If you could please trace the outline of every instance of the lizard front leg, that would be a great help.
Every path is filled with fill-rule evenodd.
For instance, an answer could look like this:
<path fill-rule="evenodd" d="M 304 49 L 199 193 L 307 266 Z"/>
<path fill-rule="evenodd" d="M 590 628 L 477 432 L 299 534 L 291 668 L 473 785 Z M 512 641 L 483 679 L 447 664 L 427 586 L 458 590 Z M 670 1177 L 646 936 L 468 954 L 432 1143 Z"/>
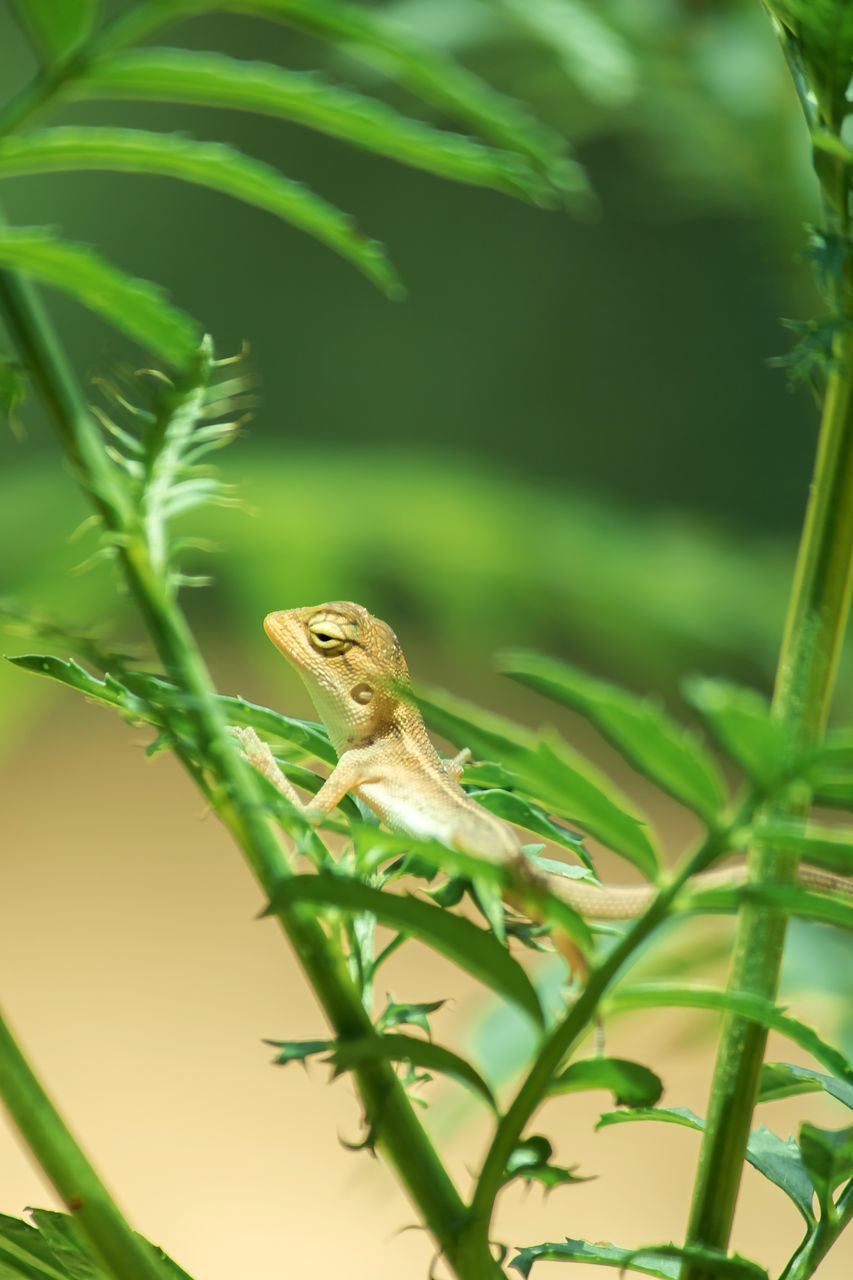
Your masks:
<path fill-rule="evenodd" d="M 318 820 L 337 806 L 348 791 L 361 784 L 374 780 L 371 772 L 355 751 L 344 754 L 316 794 L 307 803 L 302 800 L 293 785 L 285 776 L 275 760 L 268 745 L 260 739 L 254 729 L 232 727 L 230 731 L 240 742 L 244 758 L 266 778 L 282 794 L 311 821 Z"/>

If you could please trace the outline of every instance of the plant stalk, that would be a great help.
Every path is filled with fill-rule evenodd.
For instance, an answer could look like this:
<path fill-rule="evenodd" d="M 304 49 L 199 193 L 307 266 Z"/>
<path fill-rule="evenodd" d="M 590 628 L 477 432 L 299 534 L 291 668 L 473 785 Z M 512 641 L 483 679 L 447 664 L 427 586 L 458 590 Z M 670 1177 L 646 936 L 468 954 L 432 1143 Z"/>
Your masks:
<path fill-rule="evenodd" d="M 292 871 L 270 823 L 258 782 L 225 732 L 225 721 L 215 701 L 212 682 L 182 612 L 152 568 L 143 541 L 134 534 L 135 517 L 130 502 L 104 452 L 102 441 L 37 293 L 28 282 L 11 272 L 0 274 L 0 306 L 22 356 L 40 390 L 81 484 L 89 492 L 108 530 L 124 535 L 116 551 L 127 581 L 169 677 L 186 692 L 204 766 L 212 778 L 212 804 L 237 841 L 268 898 L 278 882 Z M 457 1241 L 467 1210 L 390 1064 L 365 1063 L 354 1070 L 374 1143 L 386 1155 L 451 1266 L 461 1265 Z M 360 1038 L 372 1033 L 372 1025 L 349 975 L 344 958 L 310 909 L 296 905 L 276 913 L 338 1038 Z M 487 1249 L 456 1272 L 462 1280 L 477 1280 L 502 1274 Z"/>
<path fill-rule="evenodd" d="M 116 1280 L 164 1280 L 164 1273 L 147 1242 L 132 1230 L 33 1073 L 4 1020 L 0 1014 L 0 1094 L 15 1124 L 93 1248 L 97 1257 Z"/>
<path fill-rule="evenodd" d="M 820 742 L 828 714 L 853 588 L 853 338 L 843 329 L 835 344 L 834 363 L 828 379 L 816 463 L 791 594 L 774 690 L 773 715 L 785 730 L 792 758 Z M 734 1016 L 725 1021 L 713 1079 L 708 1114 L 688 1228 L 687 1243 L 727 1250 L 767 1037 L 765 1029 Z M 746 902 L 740 912 L 728 989 L 747 992 L 771 1000 L 776 997 L 787 923 L 784 913 Z M 797 858 L 758 844 L 749 853 L 749 882 L 790 881 L 796 876 Z M 684 1280 L 714 1280 L 712 1272 L 698 1263 L 687 1263 L 682 1273 Z"/>

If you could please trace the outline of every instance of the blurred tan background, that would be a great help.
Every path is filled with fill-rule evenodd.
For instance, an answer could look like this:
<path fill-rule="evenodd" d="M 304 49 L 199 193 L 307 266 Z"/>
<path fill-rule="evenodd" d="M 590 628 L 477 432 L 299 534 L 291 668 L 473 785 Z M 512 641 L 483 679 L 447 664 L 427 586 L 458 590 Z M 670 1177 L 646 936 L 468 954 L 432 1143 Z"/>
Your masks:
<path fill-rule="evenodd" d="M 816 434 L 812 401 L 764 363 L 789 345 L 777 317 L 810 315 L 818 304 L 798 248 L 813 196 L 795 103 L 759 5 L 747 3 L 576 4 L 589 18 L 550 42 L 475 0 L 409 0 L 391 7 L 414 27 L 523 100 L 574 141 L 600 199 L 598 214 L 583 222 L 428 178 L 279 123 L 198 110 L 104 104 L 68 107 L 62 118 L 178 128 L 231 140 L 354 211 L 363 229 L 386 240 L 411 298 L 391 305 L 334 257 L 259 213 L 193 188 L 102 173 L 14 181 L 2 193 L 13 221 L 57 224 L 138 274 L 162 281 L 228 353 L 248 338 L 261 396 L 254 422 L 221 463 L 253 512 L 203 512 L 191 525 L 221 548 L 198 564 L 216 579 L 186 604 L 220 688 L 298 715 L 311 709 L 259 628 L 265 611 L 337 598 L 356 598 L 395 626 L 415 672 L 531 723 L 554 720 L 651 812 L 673 857 L 692 832 L 578 722 L 493 676 L 490 656 L 505 644 L 534 646 L 663 697 L 682 715 L 677 682 L 685 671 L 723 673 L 768 689 Z M 9 667 L 0 671 L 3 885 L 0 901 L 1 1001 L 37 1068 L 134 1223 L 199 1280 L 287 1275 L 424 1276 L 432 1249 L 383 1165 L 340 1144 L 361 1138 L 358 1109 L 346 1080 L 327 1088 L 323 1067 L 272 1068 L 266 1039 L 314 1038 L 324 1027 L 299 971 L 272 923 L 255 919 L 263 899 L 230 843 L 172 760 L 144 758 L 145 733 Z M 541 1119 L 560 1161 L 596 1178 L 554 1192 L 507 1190 L 495 1234 L 519 1244 L 579 1235 L 629 1246 L 682 1235 L 697 1135 L 661 1125 L 592 1130 L 610 1097 L 593 1093 L 553 1101 Z M 1 593 L 72 623 L 109 623 L 117 640 L 139 642 L 137 626 L 106 568 L 74 574 L 95 544 L 67 539 L 88 512 L 35 405 L 0 442 Z M 648 1063 L 665 1078 L 665 1102 L 704 1113 L 715 1026 L 709 1015 L 643 1014 L 607 1027 L 609 1051 Z M 399 1000 L 452 999 L 434 1021 L 438 1038 L 480 1055 L 523 1034 L 442 962 L 410 943 L 388 968 L 387 986 Z M 795 1012 L 853 1051 L 853 956 L 845 938 L 804 925 L 793 931 L 784 992 Z M 312 68 L 330 56 L 314 42 L 257 22 L 219 16 L 182 25 L 169 41 Z M 734 1246 L 777 1269 L 798 1239 L 798 1216 L 780 1192 L 747 1168 Z M 448 1146 L 462 1186 L 486 1140 L 482 1114 L 452 1085 L 432 1084 L 427 1119 Z M 643 960 L 648 972 L 722 976 L 728 925 L 692 925 Z M 49 298 L 78 369 L 102 373 L 133 352 L 69 302 Z M 11 1133 L 0 1136 L 0 1212 L 54 1202 Z M 811 1097 L 765 1107 L 760 1119 L 785 1137 L 802 1118 L 840 1127 L 843 1109 Z M 0 24 L 0 68 L 10 91 L 30 73 L 29 57 L 5 12 Z M 819 1273 L 828 1280 L 849 1276 L 853 1245 L 841 1243 Z M 357 69 L 330 60 L 329 75 L 356 84 Z M 624 878 L 618 859 L 600 858 L 602 878 Z M 849 708 L 853 681 L 844 669 L 838 711 Z M 10 634 L 6 653 L 34 647 Z M 780 1042 L 772 1057 L 801 1060 Z"/>

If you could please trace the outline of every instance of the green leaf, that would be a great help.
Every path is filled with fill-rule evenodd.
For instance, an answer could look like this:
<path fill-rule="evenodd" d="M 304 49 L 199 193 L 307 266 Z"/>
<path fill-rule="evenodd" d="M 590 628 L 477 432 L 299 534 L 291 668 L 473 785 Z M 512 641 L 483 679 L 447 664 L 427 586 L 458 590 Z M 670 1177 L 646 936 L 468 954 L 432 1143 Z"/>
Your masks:
<path fill-rule="evenodd" d="M 540 1135 L 534 1135 L 520 1141 L 516 1146 L 508 1159 L 503 1176 L 503 1185 L 517 1178 L 521 1178 L 528 1184 L 533 1181 L 541 1182 L 548 1191 L 559 1185 L 590 1180 L 585 1177 L 575 1175 L 573 1170 L 551 1163 L 552 1147 L 548 1139 Z"/>
<path fill-rule="evenodd" d="M 682 686 L 686 699 L 703 715 L 719 744 L 744 770 L 751 779 L 764 789 L 775 785 L 786 763 L 787 747 L 784 732 L 770 717 L 769 702 L 758 692 L 737 686 L 723 680 L 692 677 L 684 681 Z"/>
<path fill-rule="evenodd" d="M 268 1040 L 264 1042 L 279 1050 L 275 1060 L 275 1065 L 286 1065 L 293 1061 L 305 1062 L 307 1058 L 326 1051 L 332 1046 L 334 1041 L 323 1040 L 287 1041 Z"/>
<path fill-rule="evenodd" d="M 629 1107 L 652 1107 L 662 1095 L 663 1087 L 660 1078 L 648 1068 L 638 1063 L 624 1059 L 599 1057 L 579 1060 L 572 1063 L 554 1079 L 549 1091 L 553 1094 L 600 1088 L 610 1090 L 617 1105 Z"/>
<path fill-rule="evenodd" d="M 711 888 L 692 891 L 687 900 L 691 909 L 702 911 L 736 911 L 745 901 L 761 904 L 804 919 L 812 919 L 853 931 L 853 902 L 826 894 L 809 892 L 802 884 L 778 884 L 746 884 L 736 888 Z"/>
<path fill-rule="evenodd" d="M 529 879 L 510 863 L 498 863 L 431 841 L 385 831 L 372 825 L 352 823 L 351 832 L 359 857 L 369 865 L 378 865 L 394 854 L 403 854 L 407 860 L 400 865 L 400 871 L 425 876 L 429 867 L 468 879 L 480 890 L 488 888 L 499 890 L 540 914 L 574 940 L 586 956 L 592 949 L 592 937 L 589 927 L 579 913 L 564 901 L 543 882 Z M 431 895 L 444 905 L 454 905 L 462 897 L 463 887 L 451 883 Z M 590 874 L 584 867 L 564 867 L 561 863 L 561 870 L 571 879 L 588 879 Z M 487 900 L 480 903 L 488 914 L 491 904 Z M 532 859 L 533 865 L 541 865 L 542 859 Z"/>
<path fill-rule="evenodd" d="M 520 826 L 579 854 L 583 846 L 583 838 L 550 820 L 545 812 L 532 804 L 521 796 L 502 789 L 489 789 L 481 791 L 468 791 L 473 799 L 490 812 L 510 823 Z"/>
<path fill-rule="evenodd" d="M 424 1040 L 404 1034 L 391 1034 L 335 1042 L 327 1060 L 335 1066 L 336 1074 L 368 1061 L 408 1062 L 417 1067 L 447 1075 L 470 1088 L 487 1102 L 492 1109 L 496 1110 L 496 1103 L 490 1088 L 472 1065 L 450 1050 L 429 1040 Z"/>
<path fill-rule="evenodd" d="M 725 804 L 725 785 L 713 757 L 709 755 L 698 737 L 671 720 L 656 703 L 633 696 L 610 682 L 597 680 L 566 664 L 530 653 L 511 652 L 498 656 L 498 669 L 523 684 L 581 713 L 624 755 L 633 766 L 681 803 L 708 821 L 713 821 Z"/>
<path fill-rule="evenodd" d="M 524 156 L 567 201 L 587 196 L 588 188 L 581 168 L 567 156 L 564 140 L 528 114 L 518 103 L 503 95 L 437 49 L 429 48 L 408 33 L 405 26 L 379 10 L 333 0 L 231 0 L 229 7 L 265 15 L 344 47 L 347 53 L 356 56 L 428 102 L 460 120 L 490 142 Z"/>
<path fill-rule="evenodd" d="M 807 1122 L 800 1128 L 800 1147 L 803 1163 L 814 1185 L 823 1217 L 831 1216 L 833 1208 L 833 1195 L 837 1186 L 853 1177 L 853 1126 L 837 1131 L 821 1129 Z"/>
<path fill-rule="evenodd" d="M 757 1102 L 767 1102 L 807 1092 L 823 1091 L 835 1098 L 849 1108 L 853 1109 L 853 1083 L 803 1067 L 786 1063 L 765 1063 L 762 1068 Z"/>
<path fill-rule="evenodd" d="M 631 1122 L 656 1121 L 680 1125 L 700 1132 L 704 1130 L 704 1121 L 688 1108 L 640 1107 L 635 1107 L 630 1109 L 604 1113 L 599 1118 L 595 1126 L 596 1131 L 611 1126 Z"/>
<path fill-rule="evenodd" d="M 0 226 L 0 266 L 18 270 L 42 283 L 67 293 L 148 349 L 174 365 L 189 360 L 197 349 L 201 334 L 196 322 L 168 302 L 163 291 L 149 282 L 129 276 L 99 256 L 87 246 L 56 239 L 43 228 Z M 5 144 L 0 139 L 0 150 Z"/>
<path fill-rule="evenodd" d="M 754 1168 L 788 1195 L 808 1224 L 813 1224 L 812 1202 L 814 1189 L 803 1165 L 799 1148 L 792 1137 L 784 1140 L 761 1125 L 750 1133 L 747 1146 L 746 1159 Z M 596 1126 L 597 1130 L 611 1125 L 639 1121 L 657 1121 L 679 1125 L 701 1132 L 705 1129 L 704 1121 L 687 1108 L 663 1108 L 651 1107 L 612 1112 L 601 1116 Z"/>
<path fill-rule="evenodd" d="M 420 1027 L 427 1035 L 432 1035 L 428 1019 L 428 1015 L 435 1012 L 447 1003 L 445 999 L 423 1003 L 398 1003 L 389 996 L 387 1005 L 376 1021 L 377 1031 L 384 1032 L 395 1026 L 402 1025 L 412 1025 Z"/>
<path fill-rule="evenodd" d="M 603 1243 L 593 1243 L 567 1238 L 565 1243 L 546 1243 L 521 1249 L 510 1265 L 524 1277 L 529 1276 L 533 1264 L 538 1260 L 581 1262 L 636 1271 L 665 1280 L 678 1280 L 684 1260 L 709 1265 L 714 1275 L 739 1280 L 768 1280 L 766 1271 L 754 1263 L 737 1255 L 730 1256 L 707 1248 L 668 1244 L 647 1246 L 641 1249 L 630 1250 Z"/>
<path fill-rule="evenodd" d="M 298 875 L 281 882 L 264 914 L 271 914 L 297 903 L 311 903 L 354 911 L 369 911 L 383 924 L 409 932 L 428 944 L 516 1005 L 541 1027 L 545 1023 L 536 993 L 523 969 L 496 940 L 490 932 L 480 929 L 469 921 L 409 895 L 400 896 L 380 891 L 357 881 L 338 876 L 320 875 Z"/>
<path fill-rule="evenodd" d="M 0 176 L 90 169 L 171 176 L 220 191 L 273 214 L 316 238 L 346 258 L 391 297 L 402 297 L 402 288 L 381 246 L 358 233 L 351 218 L 300 184 L 284 177 L 279 171 L 224 144 L 197 141 L 181 135 L 108 127 L 64 126 L 0 138 Z"/>
<path fill-rule="evenodd" d="M 811 1028 L 788 1015 L 772 1003 L 745 992 L 725 992 L 711 988 L 664 983 L 654 983 L 622 988 L 613 993 L 607 1000 L 607 1007 L 612 1010 L 627 1010 L 686 1007 L 735 1014 L 785 1035 L 808 1052 L 832 1074 L 853 1084 L 853 1066 L 841 1051 L 828 1044 Z"/>
<path fill-rule="evenodd" d="M 648 877 L 655 877 L 659 865 L 657 851 L 646 831 L 643 820 L 634 815 L 631 804 L 605 776 L 599 774 L 553 732 L 536 735 L 508 720 L 483 711 L 469 703 L 432 689 L 427 697 L 418 694 L 417 701 L 430 727 L 459 746 L 468 746 L 477 756 L 498 762 L 511 772 L 513 789 L 523 791 L 551 813 L 557 813 L 589 831 L 591 835 L 632 861 Z"/>
<path fill-rule="evenodd" d="M 43 1209 L 28 1210 L 35 1226 L 14 1217 L 0 1214 L 0 1275 L 5 1280 L 106 1280 L 114 1274 L 93 1261 L 81 1228 L 71 1215 Z M 189 1275 L 158 1247 L 146 1241 L 164 1280 L 190 1280 Z"/>
<path fill-rule="evenodd" d="M 795 853 L 798 858 L 844 876 L 853 876 L 853 830 L 840 828 L 827 828 L 811 824 L 805 830 L 802 824 L 788 821 L 773 821 L 764 823 L 756 828 L 756 838 L 780 851 Z"/>
<path fill-rule="evenodd" d="M 28 0 L 17 9 L 41 46 L 45 47 L 53 59 L 63 59 L 73 52 L 91 32 L 99 6 L 98 0 Z"/>
<path fill-rule="evenodd" d="M 749 1163 L 784 1192 L 796 1206 L 809 1226 L 814 1222 L 813 1202 L 814 1186 L 804 1162 L 802 1150 L 793 1138 L 783 1139 L 761 1124 L 749 1137 L 746 1157 Z"/>
<path fill-rule="evenodd" d="M 139 49 L 92 63 L 81 77 L 71 80 L 64 96 L 153 100 L 242 109 L 293 121 L 437 175 L 495 189 L 545 205 L 554 203 L 550 186 L 520 155 L 490 148 L 470 138 L 440 130 L 403 115 L 382 101 L 331 84 L 314 72 L 293 72 L 268 63 L 240 61 L 222 54 L 178 49 Z"/>
<path fill-rule="evenodd" d="M 140 697 L 112 675 L 101 680 L 87 672 L 75 661 L 42 654 L 27 654 L 7 658 L 12 665 L 39 675 L 45 675 L 98 701 L 127 713 L 136 719 L 159 727 L 160 719 L 151 706 L 180 707 L 184 696 L 177 688 L 158 676 L 137 672 L 125 676 L 139 689 L 144 690 L 145 698 Z M 268 737 L 280 738 L 305 756 L 315 756 L 331 764 L 336 763 L 337 757 L 322 726 L 285 716 L 240 698 L 219 695 L 216 700 L 231 723 L 252 726 Z"/>

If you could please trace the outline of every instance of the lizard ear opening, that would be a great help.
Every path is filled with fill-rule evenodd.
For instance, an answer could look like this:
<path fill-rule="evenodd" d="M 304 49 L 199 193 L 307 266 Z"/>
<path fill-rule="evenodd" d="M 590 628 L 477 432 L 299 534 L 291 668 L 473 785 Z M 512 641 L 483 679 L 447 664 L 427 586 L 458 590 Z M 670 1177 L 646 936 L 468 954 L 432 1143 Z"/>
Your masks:
<path fill-rule="evenodd" d="M 361 683 L 357 685 L 349 692 L 352 700 L 364 706 L 372 700 L 374 691 L 369 685 Z"/>

